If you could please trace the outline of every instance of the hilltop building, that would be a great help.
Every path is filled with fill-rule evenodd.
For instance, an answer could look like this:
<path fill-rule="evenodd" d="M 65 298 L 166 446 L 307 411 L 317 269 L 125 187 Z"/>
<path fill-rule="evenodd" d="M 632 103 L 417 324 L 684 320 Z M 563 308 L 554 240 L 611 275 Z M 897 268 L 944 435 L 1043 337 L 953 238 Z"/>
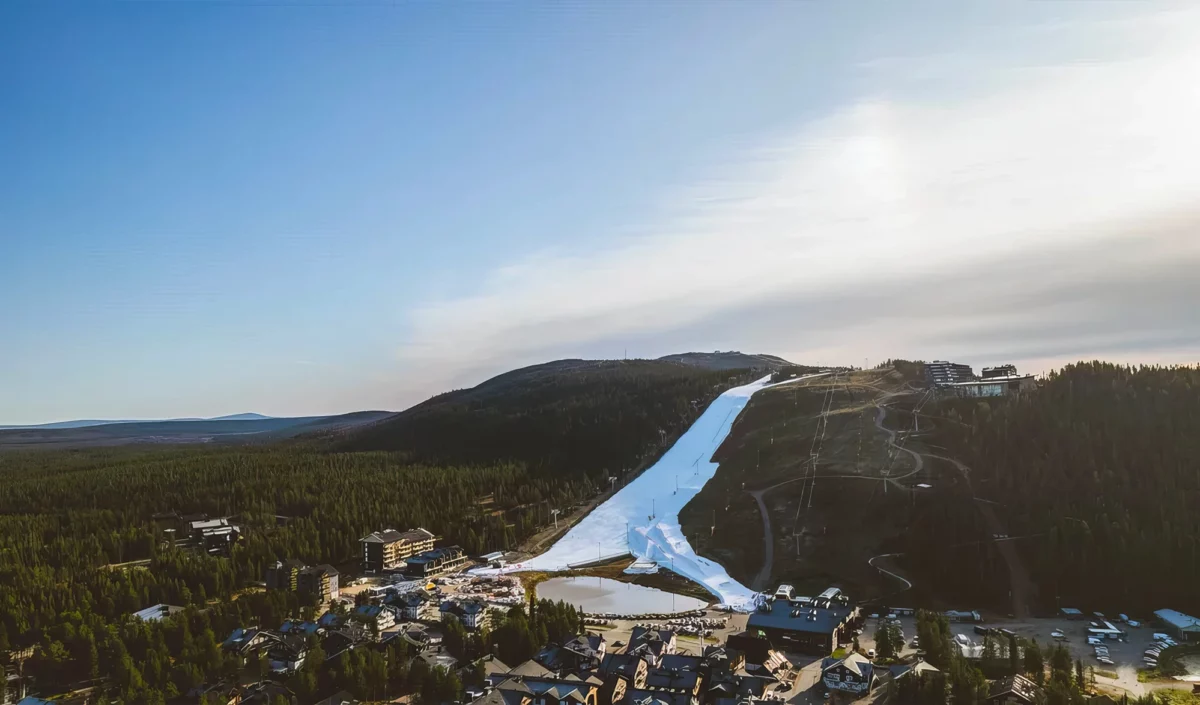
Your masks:
<path fill-rule="evenodd" d="M 391 529 L 370 534 L 360 540 L 362 551 L 362 565 L 365 572 L 379 573 L 384 571 L 402 569 L 407 558 L 433 549 L 435 537 L 432 533 L 422 528 L 418 528 L 406 532 L 402 532 Z"/>
<path fill-rule="evenodd" d="M 1033 375 L 1020 375 L 1014 365 L 1006 364 L 993 367 L 983 368 L 982 375 L 978 377 L 974 375 L 972 368 L 966 365 L 944 361 L 934 361 L 925 365 L 925 375 L 930 384 L 943 391 L 962 397 L 995 397 L 1023 393 L 1036 387 L 1036 381 Z"/>
<path fill-rule="evenodd" d="M 934 385 L 939 386 L 974 380 L 975 376 L 972 368 L 967 365 L 945 361 L 936 361 L 925 364 L 925 372 L 927 380 Z"/>

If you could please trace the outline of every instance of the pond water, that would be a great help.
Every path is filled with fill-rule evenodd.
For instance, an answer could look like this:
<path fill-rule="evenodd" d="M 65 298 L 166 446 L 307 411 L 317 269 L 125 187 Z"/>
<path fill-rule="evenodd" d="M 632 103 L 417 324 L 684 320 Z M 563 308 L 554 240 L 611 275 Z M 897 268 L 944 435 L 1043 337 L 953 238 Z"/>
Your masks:
<path fill-rule="evenodd" d="M 562 600 L 590 613 L 643 614 L 683 612 L 706 607 L 707 603 L 698 599 L 653 588 L 597 577 L 582 576 L 553 578 L 537 585 L 537 594 L 540 599 Z"/>

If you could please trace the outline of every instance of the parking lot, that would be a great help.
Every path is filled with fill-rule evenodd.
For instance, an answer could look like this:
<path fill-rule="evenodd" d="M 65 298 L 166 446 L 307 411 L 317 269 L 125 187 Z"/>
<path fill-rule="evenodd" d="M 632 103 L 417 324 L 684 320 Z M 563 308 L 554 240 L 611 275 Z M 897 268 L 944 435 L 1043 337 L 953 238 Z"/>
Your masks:
<path fill-rule="evenodd" d="M 1065 645 L 1074 659 L 1081 660 L 1085 667 L 1095 667 L 1097 686 L 1114 692 L 1123 691 L 1139 696 L 1151 689 L 1169 687 L 1190 689 L 1190 684 L 1166 681 L 1150 683 L 1138 683 L 1137 670 L 1145 666 L 1143 653 L 1151 643 L 1153 634 L 1163 630 L 1143 624 L 1138 627 L 1120 626 L 1128 635 L 1125 641 L 1106 640 L 1102 643 L 1108 650 L 1112 665 L 1102 664 L 1097 661 L 1093 647 L 1086 642 L 1089 620 L 1031 618 L 1023 621 L 995 620 L 982 622 L 979 626 L 1009 629 L 1023 639 L 1036 641 L 1043 650 L 1058 643 Z M 905 647 L 902 656 L 916 654 L 911 642 L 916 633 L 915 617 L 899 617 L 905 640 Z M 982 643 L 983 636 L 975 632 L 975 623 L 951 623 L 952 634 L 965 636 L 976 644 Z M 879 620 L 867 619 L 859 644 L 864 650 L 874 648 L 874 635 Z M 1066 637 L 1059 641 L 1050 636 L 1056 629 Z M 1116 678 L 1100 675 L 1102 671 L 1116 674 Z"/>

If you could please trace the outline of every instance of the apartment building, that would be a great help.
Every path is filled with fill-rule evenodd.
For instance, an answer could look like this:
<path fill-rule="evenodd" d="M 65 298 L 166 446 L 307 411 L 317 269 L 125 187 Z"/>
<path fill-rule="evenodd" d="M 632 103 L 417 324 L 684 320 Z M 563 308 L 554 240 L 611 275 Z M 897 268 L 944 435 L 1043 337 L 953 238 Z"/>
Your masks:
<path fill-rule="evenodd" d="M 413 530 L 402 532 L 392 529 L 374 532 L 360 540 L 363 571 L 376 573 L 403 568 L 407 558 L 433 549 L 436 536 L 421 527 Z"/>

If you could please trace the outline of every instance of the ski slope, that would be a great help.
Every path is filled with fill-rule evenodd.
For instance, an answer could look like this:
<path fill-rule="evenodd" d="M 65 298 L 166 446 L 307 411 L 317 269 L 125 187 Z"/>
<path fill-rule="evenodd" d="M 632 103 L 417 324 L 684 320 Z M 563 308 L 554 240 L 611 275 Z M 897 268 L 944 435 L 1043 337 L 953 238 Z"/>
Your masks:
<path fill-rule="evenodd" d="M 594 510 L 544 553 L 526 561 L 505 566 L 503 572 L 538 571 L 564 571 L 581 564 L 631 554 L 641 563 L 654 563 L 701 584 L 728 607 L 747 611 L 753 608 L 758 594 L 729 576 L 721 565 L 697 555 L 683 535 L 677 514 L 715 474 L 719 465 L 710 459 L 729 433 L 736 418 L 754 393 L 770 386 L 769 376 L 752 383 L 730 389 L 719 396 L 665 454 L 650 468 Z M 829 374 L 819 373 L 781 382 L 785 384 Z M 478 573 L 501 572 L 481 568 Z"/>

